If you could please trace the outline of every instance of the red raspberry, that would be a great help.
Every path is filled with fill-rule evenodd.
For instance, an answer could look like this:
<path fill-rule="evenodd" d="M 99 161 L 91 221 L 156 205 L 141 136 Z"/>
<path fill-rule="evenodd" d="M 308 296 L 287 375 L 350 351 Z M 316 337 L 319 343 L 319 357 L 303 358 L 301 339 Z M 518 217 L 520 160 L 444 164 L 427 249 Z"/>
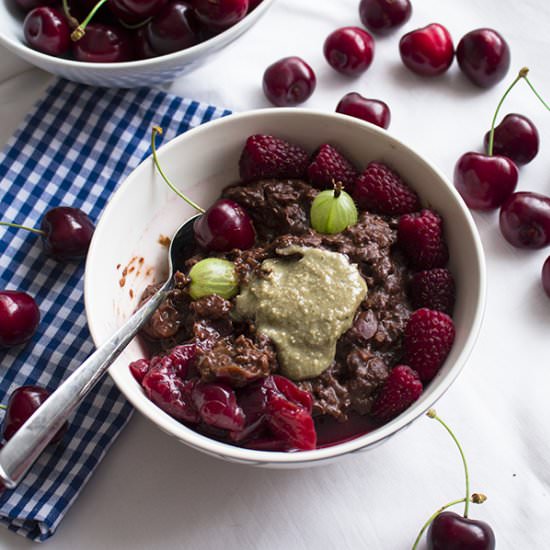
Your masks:
<path fill-rule="evenodd" d="M 371 410 L 371 415 L 376 419 L 383 422 L 387 422 L 398 415 L 405 410 L 414 402 L 418 399 L 424 389 L 417 373 L 409 367 L 404 365 L 400 365 L 393 368 L 386 381 Z"/>
<path fill-rule="evenodd" d="M 425 308 L 421 308 L 413 313 L 409 319 L 404 332 L 404 361 L 417 371 L 423 383 L 426 383 L 433 379 L 444 362 L 452 347 L 455 335 L 455 330 L 453 321 L 446 313 Z"/>
<path fill-rule="evenodd" d="M 448 260 L 448 250 L 442 232 L 442 219 L 437 213 L 431 210 L 425 209 L 419 212 L 404 215 L 399 219 L 398 228 L 398 242 L 413 267 L 418 270 L 424 270 L 445 266 Z"/>
<path fill-rule="evenodd" d="M 240 175 L 241 179 L 245 181 L 264 178 L 301 178 L 305 176 L 309 159 L 308 153 L 300 147 L 273 136 L 257 134 L 248 137 L 239 161 Z"/>
<path fill-rule="evenodd" d="M 356 179 L 353 193 L 353 197 L 359 207 L 374 213 L 389 215 L 400 215 L 420 210 L 420 203 L 417 194 L 402 180 L 400 176 L 386 165 L 378 162 L 371 162 L 360 176 Z"/>
<path fill-rule="evenodd" d="M 335 182 L 340 182 L 349 193 L 353 188 L 353 183 L 358 173 L 351 163 L 332 146 L 328 144 L 323 144 L 314 155 L 312 161 L 308 167 L 307 172 L 309 183 L 315 187 L 322 189 L 332 188 Z"/>
<path fill-rule="evenodd" d="M 447 269 L 443 268 L 436 268 L 415 273 L 411 279 L 410 288 L 410 294 L 411 302 L 416 310 L 423 307 L 444 312 L 451 315 L 454 306 L 455 298 L 455 286 L 454 279 L 451 272 Z"/>

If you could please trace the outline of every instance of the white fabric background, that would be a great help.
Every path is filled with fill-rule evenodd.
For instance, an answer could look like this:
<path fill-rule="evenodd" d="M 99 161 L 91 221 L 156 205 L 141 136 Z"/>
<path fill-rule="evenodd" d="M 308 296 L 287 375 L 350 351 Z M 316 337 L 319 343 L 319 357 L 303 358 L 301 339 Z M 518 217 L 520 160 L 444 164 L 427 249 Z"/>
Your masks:
<path fill-rule="evenodd" d="M 167 548 L 243 550 L 262 549 L 348 549 L 389 550 L 410 548 L 420 526 L 435 509 L 463 494 L 463 478 L 460 460 L 451 440 L 437 424 L 424 417 L 382 446 L 366 454 L 347 457 L 334 464 L 309 470 L 269 471 L 228 464 L 187 449 L 136 415 L 67 515 L 57 534 L 46 545 L 56 549 L 130 549 Z M 444 77 L 434 80 L 417 78 L 401 66 L 397 46 L 402 33 L 434 21 L 446 25 L 457 42 L 466 31 L 485 26 L 500 30 L 512 48 L 512 68 L 505 82 L 509 82 L 522 65 L 530 66 L 532 83 L 550 101 L 550 4 L 545 0 L 433 0 L 413 1 L 413 17 L 400 32 L 377 41 L 374 63 L 364 76 L 352 81 L 333 72 L 322 58 L 322 44 L 327 34 L 339 26 L 358 23 L 357 0 L 279 0 L 257 26 L 205 67 L 165 87 L 174 92 L 239 111 L 268 106 L 261 92 L 261 78 L 266 65 L 291 53 L 305 57 L 318 73 L 318 88 L 305 107 L 330 111 L 348 90 L 387 101 L 392 110 L 391 132 L 437 164 L 450 179 L 455 161 L 462 153 L 479 147 L 505 83 L 484 92 L 465 81 L 455 63 Z M 436 408 L 455 429 L 469 457 L 473 490 L 486 492 L 490 499 L 482 506 L 472 506 L 472 516 L 488 521 L 496 531 L 498 549 L 550 549 L 550 377 L 549 350 L 550 302 L 540 286 L 540 269 L 550 250 L 529 252 L 514 249 L 501 238 L 495 214 L 475 215 L 487 256 L 489 281 L 486 316 L 477 346 L 465 370 Z M 0 141 L 3 145 L 47 84 L 51 77 L 21 62 L 0 48 Z M 502 112 L 520 112 L 532 118 L 541 133 L 541 151 L 533 163 L 521 169 L 518 189 L 550 194 L 550 116 L 522 84 L 511 95 Z M 32 543 L 1 529 L 0 549 L 28 549 Z"/>

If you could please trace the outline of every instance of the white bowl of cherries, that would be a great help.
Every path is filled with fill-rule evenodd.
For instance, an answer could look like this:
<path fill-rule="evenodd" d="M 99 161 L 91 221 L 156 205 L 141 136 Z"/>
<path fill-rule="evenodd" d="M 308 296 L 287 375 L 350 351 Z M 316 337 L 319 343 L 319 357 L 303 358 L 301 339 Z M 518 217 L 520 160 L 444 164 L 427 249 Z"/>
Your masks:
<path fill-rule="evenodd" d="M 3 23 L 0 33 L 0 44 L 25 60 L 53 74 L 84 84 L 111 87 L 130 87 L 150 85 L 170 80 L 202 64 L 210 55 L 227 46 L 253 25 L 267 10 L 274 0 L 195 0 L 191 2 L 160 0 L 87 0 L 83 1 L 63 0 L 61 5 L 51 0 L 3 0 L 0 4 L 0 17 Z"/>
<path fill-rule="evenodd" d="M 110 375 L 134 406 L 163 430 L 193 448 L 230 461 L 273 467 L 308 466 L 376 445 L 418 418 L 450 387 L 469 357 L 480 326 L 485 298 L 485 267 L 481 243 L 469 212 L 455 190 L 432 165 L 394 137 L 368 123 L 347 116 L 296 109 L 273 109 L 235 115 L 198 127 L 162 146 L 155 156 L 164 173 L 183 194 L 206 210 L 194 227 L 194 244 L 180 264 L 176 290 L 110 369 Z M 166 276 L 168 235 L 197 212 L 166 185 L 152 158 L 148 158 L 119 187 L 97 225 L 87 258 L 85 281 L 86 313 L 95 344 L 101 345 Z M 331 338 L 335 344 L 320 361 L 319 352 Z M 349 323 L 334 332 L 334 317 Z M 243 303 L 245 293 L 253 292 L 256 302 Z M 346 280 L 333 263 L 344 265 Z M 281 266 L 286 269 L 280 278 L 273 276 Z M 261 297 L 266 289 L 274 298 Z"/>

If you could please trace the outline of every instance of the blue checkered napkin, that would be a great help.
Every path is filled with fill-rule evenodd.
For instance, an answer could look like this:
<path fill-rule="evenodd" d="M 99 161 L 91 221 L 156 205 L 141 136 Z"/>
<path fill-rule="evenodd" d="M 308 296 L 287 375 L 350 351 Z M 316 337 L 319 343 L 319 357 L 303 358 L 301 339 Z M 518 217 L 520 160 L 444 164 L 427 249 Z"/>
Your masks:
<path fill-rule="evenodd" d="M 97 89 L 59 80 L 49 90 L 10 141 L 0 157 L 0 219 L 28 226 L 38 226 L 42 216 L 51 207 L 62 205 L 78 207 L 96 221 L 119 182 L 149 154 L 150 131 L 153 124 L 163 126 L 165 141 L 208 120 L 230 113 L 151 89 L 121 90 Z M 10 392 L 20 385 L 37 384 L 53 390 L 94 350 L 85 319 L 83 297 L 83 263 L 62 264 L 46 257 L 36 234 L 0 226 L 0 288 L 24 290 L 36 298 L 42 317 L 40 325 L 30 344 L 11 350 L 0 350 L 0 403 L 6 403 Z M 43 541 L 52 535 L 66 512 L 130 416 L 132 409 L 109 378 L 105 378 L 78 408 L 62 443 L 56 449 L 47 449 L 17 489 L 0 495 L 0 521 L 10 529 L 37 541 Z"/>

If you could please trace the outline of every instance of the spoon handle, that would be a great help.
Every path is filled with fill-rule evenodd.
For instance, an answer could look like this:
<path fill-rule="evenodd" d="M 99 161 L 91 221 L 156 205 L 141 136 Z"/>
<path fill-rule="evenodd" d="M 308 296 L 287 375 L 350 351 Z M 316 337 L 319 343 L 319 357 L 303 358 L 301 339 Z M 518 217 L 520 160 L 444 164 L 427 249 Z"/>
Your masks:
<path fill-rule="evenodd" d="M 173 285 L 171 276 L 157 292 L 118 329 L 116 333 L 81 364 L 49 397 L 22 426 L 0 451 L 0 478 L 7 488 L 14 488 L 19 482 L 66 420 L 137 333 L 162 302 Z"/>

